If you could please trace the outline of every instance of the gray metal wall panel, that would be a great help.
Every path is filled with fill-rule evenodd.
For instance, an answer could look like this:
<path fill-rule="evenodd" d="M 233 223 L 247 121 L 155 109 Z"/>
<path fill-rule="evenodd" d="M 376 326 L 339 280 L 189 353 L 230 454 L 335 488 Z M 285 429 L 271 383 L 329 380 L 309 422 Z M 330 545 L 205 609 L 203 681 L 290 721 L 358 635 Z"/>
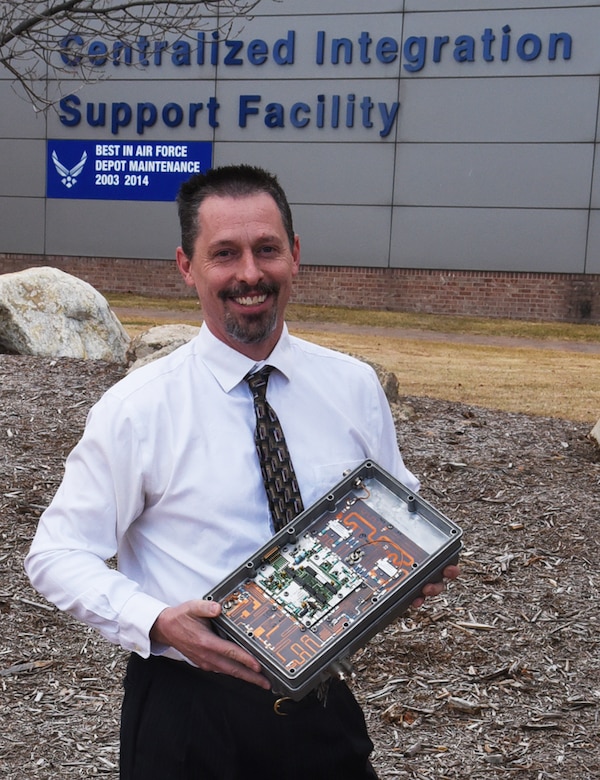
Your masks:
<path fill-rule="evenodd" d="M 294 16 L 309 15 L 317 18 L 321 15 L 334 13 L 339 15 L 346 14 L 355 14 L 369 17 L 382 12 L 396 12 L 402 10 L 402 0 L 377 0 L 375 9 L 372 4 L 367 5 L 364 0 L 330 0 L 325 4 L 320 0 L 294 0 L 290 2 L 278 2 L 278 0 L 262 0 L 253 12 L 253 16 L 259 17 L 269 15 L 284 15 Z"/>
<path fill-rule="evenodd" d="M 48 200 L 46 225 L 46 253 L 51 254 L 81 256 L 97 256 L 139 258 L 174 258 L 179 239 L 175 204 L 76 200 L 68 201 Z"/>
<path fill-rule="evenodd" d="M 438 268 L 499 271 L 535 271 L 580 273 L 584 272 L 586 238 L 587 211 L 569 210 L 435 208 L 402 207 L 394 209 L 391 252 L 391 267 Z"/>
<path fill-rule="evenodd" d="M 1 251 L 8 252 L 34 254 L 42 254 L 44 250 L 44 222 L 45 202 L 44 198 L 0 197 L 0 241 Z"/>
<path fill-rule="evenodd" d="M 595 209 L 591 211 L 590 218 L 588 239 L 587 256 L 587 260 L 585 269 L 586 273 L 593 274 L 600 274 L 600 211 Z"/>
<path fill-rule="evenodd" d="M 541 142 L 593 142 L 595 137 L 598 96 L 598 77 L 548 78 L 524 78 L 499 79 L 432 79 L 402 83 L 399 132 L 399 141 L 404 142 Z"/>
<path fill-rule="evenodd" d="M 308 204 L 389 205 L 392 199 L 395 148 L 390 144 L 375 145 L 369 144 L 333 143 L 295 145 L 287 143 L 232 143 L 219 143 L 214 161 L 215 165 L 235 164 L 243 162 L 271 169 L 278 175 L 291 202 L 295 204 Z"/>
<path fill-rule="evenodd" d="M 514 0 L 466 0 L 456 0 L 450 10 L 448 0 L 404 0 L 405 12 L 428 12 L 437 11 L 451 13 L 462 10 L 502 10 L 510 12 L 520 13 L 521 6 Z M 576 9 L 580 7 L 599 6 L 598 0 L 526 0 L 526 8 L 568 8 Z"/>
<path fill-rule="evenodd" d="M 46 157 L 45 144 L 43 140 L 12 140 L 0 139 L 0 158 L 3 162 L 0 180 L 0 196 L 12 196 L 45 197 L 46 188 L 45 183 L 45 163 Z"/>
<path fill-rule="evenodd" d="M 594 161 L 593 170 L 592 187 L 590 203 L 590 207 L 593 209 L 600 209 L 600 144 L 594 144 Z"/>
<path fill-rule="evenodd" d="M 326 219 L 322 218 L 323 208 L 318 206 L 301 205 L 294 207 L 295 227 L 300 236 L 302 263 L 332 266 L 338 265 L 355 267 L 366 266 L 381 267 L 387 265 L 391 213 L 389 207 L 357 206 L 329 206 L 326 210 Z"/>
<path fill-rule="evenodd" d="M 394 205 L 449 206 L 477 206 L 537 208 L 572 208 L 583 209 L 588 208 L 593 154 L 592 144 L 405 144 L 398 147 Z"/>
<path fill-rule="evenodd" d="M 33 138 L 44 138 L 46 130 L 46 119 L 44 115 L 35 113 L 30 103 L 18 95 L 9 81 L 0 81 L 0 138 L 14 139 Z"/>

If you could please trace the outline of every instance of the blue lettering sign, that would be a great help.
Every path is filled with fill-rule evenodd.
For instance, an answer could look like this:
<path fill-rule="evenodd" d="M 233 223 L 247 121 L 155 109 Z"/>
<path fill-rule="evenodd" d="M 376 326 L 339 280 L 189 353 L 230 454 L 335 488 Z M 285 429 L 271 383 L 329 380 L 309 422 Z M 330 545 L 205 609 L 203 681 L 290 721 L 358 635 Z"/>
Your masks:
<path fill-rule="evenodd" d="M 447 53 L 458 63 L 474 63 L 480 57 L 486 62 L 493 63 L 497 57 L 501 62 L 507 62 L 510 58 L 512 41 L 510 25 L 503 25 L 499 46 L 495 46 L 496 36 L 492 28 L 485 28 L 479 40 L 470 35 L 459 35 L 451 42 L 449 36 L 434 36 L 431 41 L 425 36 L 410 36 L 405 39 L 402 50 L 403 58 L 403 68 L 412 74 L 420 71 L 427 65 L 429 47 L 431 42 L 431 63 L 441 63 L 447 46 L 453 54 Z M 515 45 L 516 54 L 524 62 L 532 61 L 541 56 L 545 49 L 546 42 L 536 33 L 525 33 L 518 38 Z M 548 61 L 556 60 L 560 52 L 564 61 L 571 59 L 572 53 L 572 38 L 569 33 L 550 33 L 546 46 Z M 324 40 L 318 37 L 323 33 L 317 33 L 317 61 L 324 56 Z"/>
<path fill-rule="evenodd" d="M 400 104 L 397 100 L 391 103 L 379 102 L 376 105 L 370 96 L 363 96 L 358 102 L 355 94 L 351 93 L 344 96 L 336 95 L 328 96 L 321 94 L 317 96 L 317 105 L 313 106 L 303 101 L 296 102 L 288 109 L 283 103 L 271 102 L 264 106 L 263 123 L 268 129 L 285 128 L 289 125 L 301 129 L 312 125 L 318 129 L 329 127 L 336 129 L 343 125 L 349 129 L 360 123 L 363 128 L 371 129 L 374 125 L 373 110 L 376 106 L 379 112 L 378 123 L 380 137 L 384 138 L 390 135 L 397 119 Z M 247 127 L 253 117 L 260 117 L 262 110 L 262 96 L 258 94 L 248 94 L 239 96 L 238 124 L 243 128 Z"/>
<path fill-rule="evenodd" d="M 355 42 L 348 38 L 332 38 L 329 43 L 326 31 L 321 30 L 317 32 L 315 61 L 317 65 L 332 64 L 336 65 L 342 63 L 349 65 L 353 63 L 355 55 L 358 54 L 358 58 L 361 63 L 366 65 L 372 63 L 371 48 L 373 40 L 370 34 L 366 31 L 362 31 Z M 375 59 L 384 64 L 391 64 L 397 60 L 399 53 L 399 45 L 396 39 L 389 37 L 383 37 L 377 41 L 375 48 Z"/>
<path fill-rule="evenodd" d="M 340 68 L 358 63 L 367 66 L 375 62 L 385 65 L 395 64 L 402 53 L 404 69 L 412 74 L 420 71 L 429 63 L 471 63 L 481 60 L 488 63 L 508 61 L 513 50 L 523 62 L 532 61 L 545 54 L 550 62 L 560 57 L 566 61 L 572 57 L 572 36 L 565 32 L 553 32 L 544 37 L 530 31 L 519 36 L 513 46 L 510 25 L 505 24 L 497 35 L 492 27 L 485 27 L 480 35 L 457 35 L 452 41 L 448 35 L 423 36 L 414 35 L 402 40 L 387 35 L 376 40 L 367 29 L 351 37 L 337 37 L 324 29 L 316 31 L 314 46 L 314 62 L 320 66 L 332 65 Z M 187 40 L 151 39 L 141 34 L 135 41 L 115 40 L 108 42 L 98 39 L 86 40 L 79 34 L 68 34 L 60 42 L 59 54 L 63 64 L 69 67 L 91 66 L 97 68 L 108 66 L 161 67 L 168 62 L 177 67 L 227 66 L 239 69 L 247 65 L 259 67 L 270 61 L 277 66 L 294 66 L 296 57 L 296 32 L 291 30 L 271 43 L 261 38 L 248 40 L 223 38 L 219 30 L 208 33 L 201 31 L 191 34 Z"/>
<path fill-rule="evenodd" d="M 171 128 L 186 125 L 191 128 L 198 127 L 198 115 L 204 115 L 210 128 L 218 128 L 217 113 L 220 106 L 213 95 L 206 103 L 189 103 L 186 107 L 170 101 L 159 110 L 156 105 L 150 102 L 141 102 L 133 106 L 124 102 L 115 102 L 110 105 L 110 111 L 107 111 L 107 104 L 102 102 L 97 104 L 87 102 L 84 113 L 81 109 L 81 99 L 76 95 L 68 95 L 59 101 L 59 120 L 65 127 L 76 127 L 82 122 L 84 114 L 88 125 L 92 127 L 110 127 L 111 134 L 118 135 L 123 129 L 130 128 L 138 135 L 143 135 L 146 129 L 154 126 L 159 119 L 167 127 Z"/>
<path fill-rule="evenodd" d="M 169 60 L 177 67 L 192 65 L 192 44 L 188 41 L 151 40 L 142 34 L 133 42 L 116 40 L 110 45 L 101 40 L 86 41 L 79 35 L 69 34 L 60 41 L 60 56 L 63 64 L 74 68 L 84 64 L 102 68 L 110 63 L 116 68 L 122 64 L 148 67 L 153 66 L 160 67 Z M 277 39 L 271 46 L 263 39 L 254 39 L 247 44 L 242 40 L 221 39 L 218 31 L 214 30 L 208 40 L 204 31 L 196 33 L 195 64 L 199 66 L 209 65 L 241 66 L 246 63 L 257 66 L 264 64 L 271 57 L 274 63 L 281 66 L 294 64 L 295 58 L 296 32 L 292 30 L 288 31 L 285 37 Z M 390 56 L 387 46 L 385 56 Z"/>

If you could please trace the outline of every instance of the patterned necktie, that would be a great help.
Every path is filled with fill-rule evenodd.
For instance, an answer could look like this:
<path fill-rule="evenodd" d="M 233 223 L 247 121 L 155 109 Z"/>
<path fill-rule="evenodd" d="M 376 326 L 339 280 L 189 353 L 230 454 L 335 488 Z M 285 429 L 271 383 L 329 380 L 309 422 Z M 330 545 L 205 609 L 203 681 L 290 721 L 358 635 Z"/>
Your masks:
<path fill-rule="evenodd" d="M 253 394 L 256 419 L 255 442 L 272 519 L 275 531 L 279 531 L 298 514 L 303 510 L 302 499 L 288 449 L 278 417 L 266 399 L 267 382 L 273 366 L 266 366 L 259 371 L 245 377 Z"/>

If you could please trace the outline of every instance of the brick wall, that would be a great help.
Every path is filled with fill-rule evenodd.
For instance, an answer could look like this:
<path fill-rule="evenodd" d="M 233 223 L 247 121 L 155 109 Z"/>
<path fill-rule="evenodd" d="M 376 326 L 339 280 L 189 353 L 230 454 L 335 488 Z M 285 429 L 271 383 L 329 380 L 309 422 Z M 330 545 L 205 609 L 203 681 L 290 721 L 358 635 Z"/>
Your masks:
<path fill-rule="evenodd" d="M 600 323 L 600 275 L 427 270 L 419 269 L 384 269 L 325 267 L 309 266 L 303 268 L 296 283 L 294 298 L 296 302 L 315 303 L 401 311 L 533 320 L 549 320 Z"/>
<path fill-rule="evenodd" d="M 532 320 L 600 323 L 600 275 L 403 269 L 303 266 L 295 282 L 293 301 L 299 303 L 342 306 L 452 315 L 464 315 Z M 181 297 L 195 295 L 183 282 L 173 261 L 136 259 L 88 258 L 9 254 L 0 254 L 0 273 L 7 273 L 44 265 L 52 266 L 83 279 L 102 292 L 127 292 L 150 296 Z"/>

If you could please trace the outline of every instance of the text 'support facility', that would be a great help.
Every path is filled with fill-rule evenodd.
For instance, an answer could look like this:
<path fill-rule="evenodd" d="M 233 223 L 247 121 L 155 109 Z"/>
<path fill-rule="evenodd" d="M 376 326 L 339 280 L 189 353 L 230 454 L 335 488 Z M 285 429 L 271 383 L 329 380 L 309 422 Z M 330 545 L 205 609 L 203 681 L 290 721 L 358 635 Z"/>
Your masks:
<path fill-rule="evenodd" d="M 0 70 L 0 156 L 0 273 L 37 265 L 53 265 L 89 281 L 101 290 L 174 295 L 188 294 L 172 262 L 179 237 L 173 200 L 180 181 L 208 166 L 244 162 L 274 170 L 289 195 L 301 239 L 303 267 L 295 288 L 295 301 L 430 312 L 600 322 L 600 160 L 596 159 L 600 86 L 600 2 L 529 0 L 525 9 L 500 0 L 334 0 L 325 6 L 316 0 L 261 0 L 250 19 L 229 20 L 216 13 L 186 34 L 142 30 L 132 37 L 86 27 L 66 27 L 52 56 L 59 70 L 46 72 L 48 95 L 57 95 L 54 109 L 36 114 L 8 70 Z"/>

